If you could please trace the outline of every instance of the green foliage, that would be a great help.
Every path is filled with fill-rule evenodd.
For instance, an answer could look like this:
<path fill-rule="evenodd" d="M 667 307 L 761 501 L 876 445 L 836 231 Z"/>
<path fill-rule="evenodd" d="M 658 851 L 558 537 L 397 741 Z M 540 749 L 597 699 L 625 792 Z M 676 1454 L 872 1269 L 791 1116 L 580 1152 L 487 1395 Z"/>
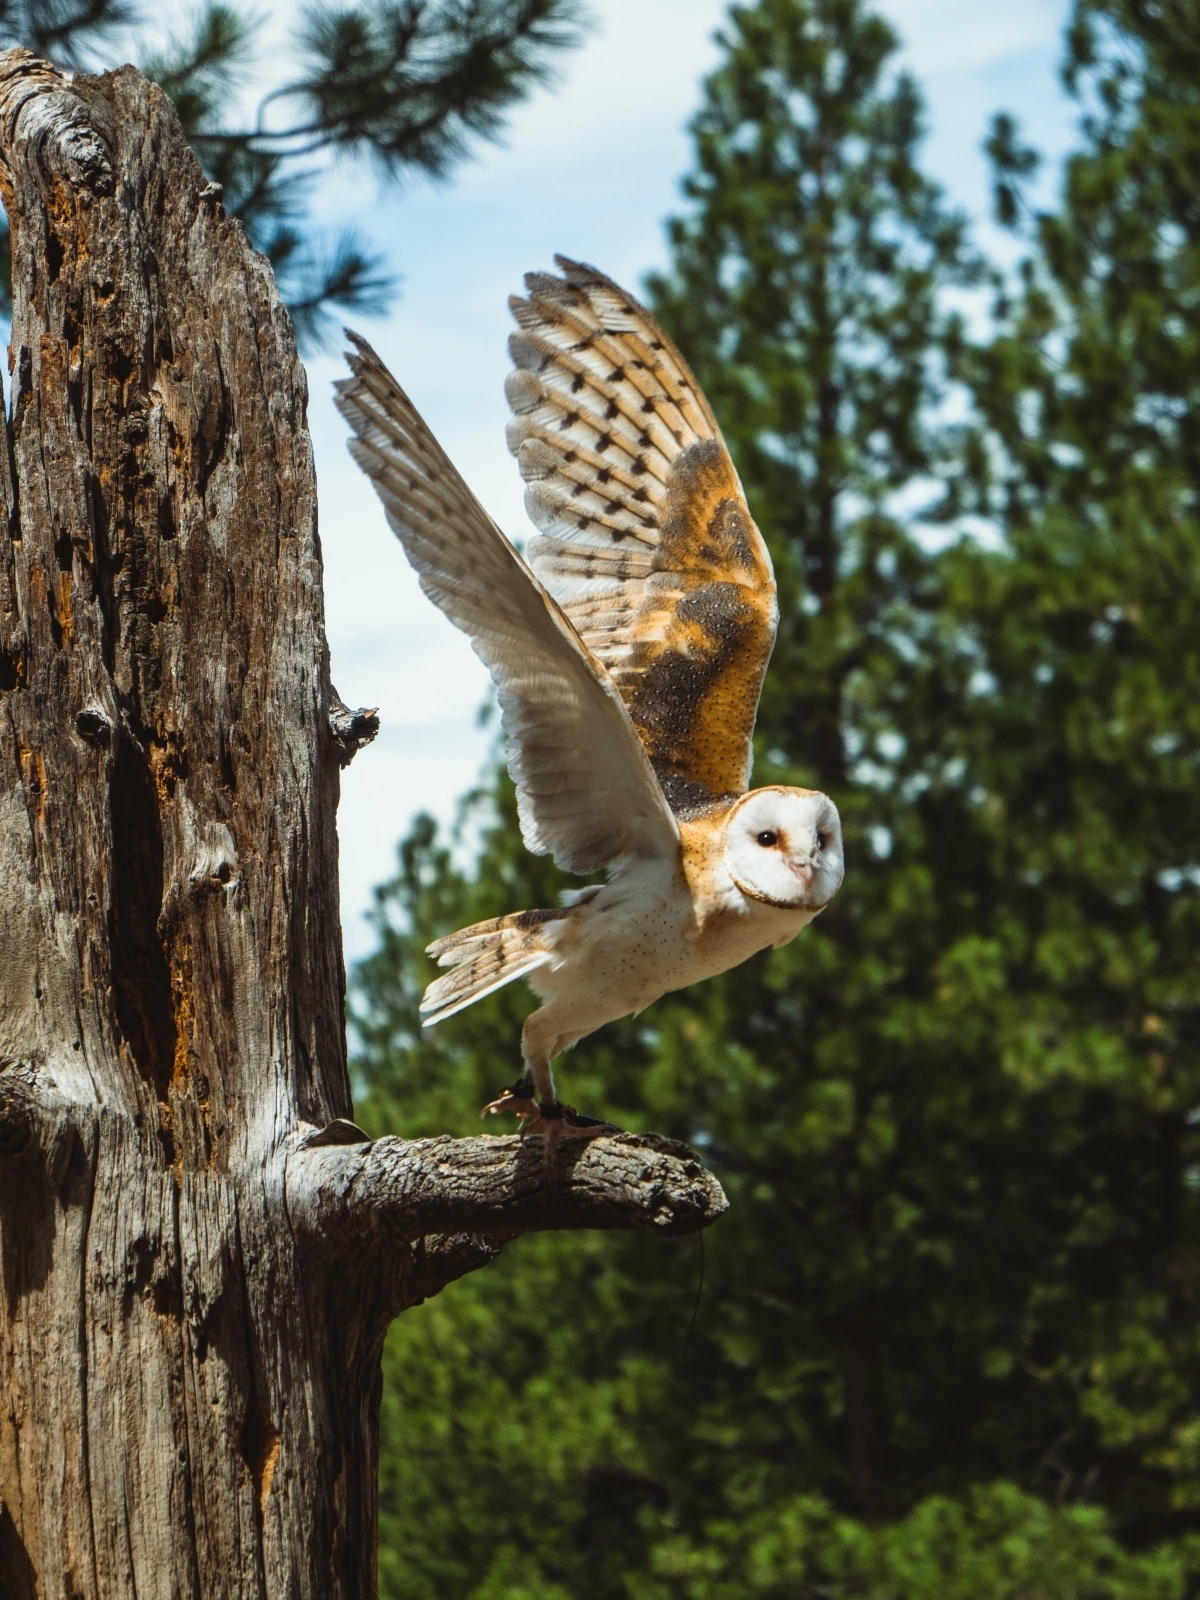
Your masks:
<path fill-rule="evenodd" d="M 505 113 L 550 74 L 554 55 L 580 40 L 585 16 L 579 0 L 367 0 L 356 6 L 312 4 L 300 14 L 297 74 L 274 85 L 243 124 L 241 99 L 262 19 L 221 0 L 205 0 L 184 31 L 143 61 L 143 70 L 169 93 L 208 176 L 224 186 L 226 209 L 245 223 L 251 240 L 271 259 L 303 347 L 318 348 L 328 331 L 331 307 L 376 314 L 385 309 L 395 290 L 394 279 L 353 228 L 324 238 L 309 223 L 312 189 L 320 173 L 313 159 L 331 155 L 370 160 L 386 181 L 414 172 L 444 180 L 478 140 L 495 140 L 502 130 Z M 14 7 L 0 2 L 0 42 L 23 44 L 67 66 L 94 65 L 116 53 L 120 59 L 138 16 L 133 0 L 28 0 Z M 4 281 L 8 283 L 7 234 L 3 235 Z"/>
<path fill-rule="evenodd" d="M 473 137 L 497 138 L 506 112 L 547 75 L 552 54 L 577 43 L 584 14 L 577 0 L 390 0 L 349 10 L 320 5 L 308 11 L 301 41 L 307 69 L 302 77 L 273 95 L 298 105 L 298 124 L 269 136 L 275 141 L 316 140 L 335 148 L 369 152 L 387 175 L 413 166 L 440 177 L 465 156 Z"/>
<path fill-rule="evenodd" d="M 133 22 L 135 11 L 129 0 L 15 0 L 3 0 L 0 4 L 0 46 L 22 45 L 69 68 L 78 68 L 86 64 L 92 50 L 103 45 L 111 35 Z"/>
<path fill-rule="evenodd" d="M 653 1576 L 629 1585 L 635 1600 L 665 1600 L 682 1593 L 690 1600 L 741 1600 L 808 1593 L 850 1600 L 1084 1600 L 1175 1600 L 1183 1594 L 1184 1568 L 1179 1555 L 1167 1551 L 1133 1557 L 1106 1532 L 1103 1515 L 1093 1508 L 1074 1507 L 1057 1511 L 1006 1482 L 975 1487 L 960 1498 L 930 1497 L 906 1517 L 877 1529 L 835 1514 L 820 1500 L 801 1497 L 763 1512 L 750 1506 L 744 1518 L 711 1525 L 701 1546 L 684 1540 L 666 1541 L 654 1551 Z"/>
<path fill-rule="evenodd" d="M 792 945 L 604 1031 L 561 1064 L 567 1096 L 589 1111 L 691 1140 L 705 1151 L 733 1205 L 710 1236 L 699 1316 L 689 1339 L 701 1246 L 612 1237 L 529 1240 L 397 1325 L 388 1348 L 383 1534 L 385 1594 L 655 1600 L 767 1597 L 1181 1597 L 1200 1588 L 1200 1259 L 1200 542 L 1195 349 L 1200 328 L 1200 25 L 1192 6 L 1081 0 L 1068 38 L 1068 79 L 1085 115 L 1058 210 L 1033 218 L 1020 188 L 1033 166 L 1011 122 L 992 137 L 999 205 L 1027 238 L 1030 261 L 998 295 L 990 337 L 973 343 L 946 307 L 982 273 L 917 160 L 920 98 L 891 65 L 892 35 L 858 0 L 763 0 L 735 10 L 698 119 L 689 212 L 672 227 L 673 264 L 652 295 L 713 401 L 777 565 L 783 621 L 760 718 L 755 782 L 816 782 L 831 790 L 846 823 L 848 879 L 833 907 Z M 415 1025 L 428 937 L 492 912 L 552 902 L 560 879 L 522 853 L 506 783 L 468 811 L 481 846 L 469 871 L 421 823 L 380 901 L 381 944 L 356 984 L 363 1117 L 378 1129 L 467 1132 L 476 1106 L 513 1075 L 523 997 L 505 991 L 423 1037 Z"/>

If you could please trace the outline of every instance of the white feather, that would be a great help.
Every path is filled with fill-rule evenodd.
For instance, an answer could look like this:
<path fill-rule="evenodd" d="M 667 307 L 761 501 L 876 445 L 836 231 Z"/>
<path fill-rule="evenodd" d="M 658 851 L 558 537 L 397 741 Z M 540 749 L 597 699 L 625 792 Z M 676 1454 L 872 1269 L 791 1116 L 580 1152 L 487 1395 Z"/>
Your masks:
<path fill-rule="evenodd" d="M 550 853 L 563 869 L 584 873 L 626 856 L 677 855 L 679 834 L 633 723 L 606 671 L 512 545 L 478 503 L 395 380 L 364 341 L 350 333 L 358 352 L 348 357 L 354 376 L 337 384 L 337 405 L 354 430 L 350 453 L 372 480 L 425 593 L 470 639 L 496 684 L 524 841 L 533 853 Z"/>

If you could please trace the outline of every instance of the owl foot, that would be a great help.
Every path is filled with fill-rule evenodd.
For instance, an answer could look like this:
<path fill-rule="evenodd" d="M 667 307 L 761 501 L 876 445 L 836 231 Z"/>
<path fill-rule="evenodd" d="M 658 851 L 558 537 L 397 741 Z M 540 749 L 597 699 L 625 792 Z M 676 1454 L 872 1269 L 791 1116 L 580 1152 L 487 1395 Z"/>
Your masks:
<path fill-rule="evenodd" d="M 531 1078 L 525 1077 L 503 1091 L 499 1097 L 485 1105 L 481 1112 L 481 1119 L 490 1114 L 497 1115 L 513 1112 L 520 1119 L 522 1133 L 526 1132 L 528 1125 L 537 1123 L 540 1119 L 539 1107 L 534 1097 L 534 1086 Z"/>
<path fill-rule="evenodd" d="M 522 1078 L 483 1108 L 481 1116 L 514 1113 L 520 1120 L 522 1138 L 535 1131 L 544 1134 L 547 1167 L 553 1165 L 555 1150 L 561 1139 L 586 1140 L 621 1131 L 617 1126 L 606 1121 L 585 1115 L 558 1101 L 539 1103 L 534 1099 L 535 1089 L 531 1080 Z"/>
<path fill-rule="evenodd" d="M 613 1124 L 578 1113 L 574 1108 L 557 1101 L 537 1105 L 537 1117 L 522 1123 L 522 1138 L 533 1131 L 542 1132 L 544 1140 L 543 1157 L 547 1173 L 553 1173 L 558 1144 L 563 1141 L 586 1140 L 621 1131 Z"/>
<path fill-rule="evenodd" d="M 557 1130 L 557 1137 L 587 1139 L 622 1131 L 615 1124 L 579 1113 L 575 1108 L 556 1101 L 551 1103 L 540 1103 L 537 1108 L 539 1114 L 537 1122 L 521 1130 L 527 1132 L 539 1127 L 544 1127 L 546 1131 Z"/>

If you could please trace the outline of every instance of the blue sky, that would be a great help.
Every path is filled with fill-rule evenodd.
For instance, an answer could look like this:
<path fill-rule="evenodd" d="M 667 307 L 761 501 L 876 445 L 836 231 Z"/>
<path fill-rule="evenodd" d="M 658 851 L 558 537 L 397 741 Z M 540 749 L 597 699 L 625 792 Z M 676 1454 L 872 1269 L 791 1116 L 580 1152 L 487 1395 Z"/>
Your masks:
<path fill-rule="evenodd" d="M 583 49 L 564 64 L 560 84 L 518 108 L 502 147 L 485 150 L 444 189 L 422 184 L 384 194 L 363 170 L 336 169 L 321 186 L 320 221 L 356 224 L 385 250 L 402 280 L 402 296 L 386 320 L 354 319 L 403 382 L 483 503 L 512 536 L 526 533 L 518 473 L 504 446 L 507 296 L 520 289 L 523 271 L 549 266 L 555 250 L 592 262 L 634 289 L 648 270 L 665 263 L 663 219 L 679 205 L 678 184 L 690 161 L 686 124 L 698 102 L 701 79 L 718 59 L 712 36 L 726 10 L 724 0 L 592 0 L 598 26 Z M 344 369 L 332 353 L 309 362 L 310 414 L 318 467 L 328 626 L 334 681 L 347 703 L 380 706 L 382 733 L 344 775 L 340 823 L 343 920 L 349 961 L 370 951 L 373 936 L 364 918 L 373 885 L 391 874 L 395 844 L 419 809 L 448 820 L 487 756 L 491 735 L 477 725 L 488 682 L 469 645 L 422 597 L 372 493 L 345 453 L 345 428 L 331 406 L 332 381 Z M 980 145 L 993 111 L 1011 109 L 1053 165 L 1071 139 L 1070 111 L 1057 80 L 1057 59 L 1067 0 L 1011 0 L 989 8 L 961 0 L 884 0 L 880 7 L 904 40 L 903 59 L 922 84 L 930 111 L 925 166 L 978 221 L 982 242 L 989 243 L 986 178 Z"/>

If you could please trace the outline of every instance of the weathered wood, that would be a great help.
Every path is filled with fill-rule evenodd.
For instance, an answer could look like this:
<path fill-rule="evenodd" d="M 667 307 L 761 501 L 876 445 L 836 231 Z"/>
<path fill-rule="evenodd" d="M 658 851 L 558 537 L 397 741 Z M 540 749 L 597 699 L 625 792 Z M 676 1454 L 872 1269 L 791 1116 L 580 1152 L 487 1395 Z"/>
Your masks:
<path fill-rule="evenodd" d="M 530 1231 L 603 1227 L 652 1231 L 668 1236 L 694 1231 L 719 1217 L 727 1205 L 720 1187 L 687 1146 L 657 1136 L 620 1134 L 588 1141 L 561 1139 L 547 1163 L 542 1137 L 381 1139 L 344 1148 L 307 1148 L 291 1158 L 288 1173 L 288 1206 L 293 1222 L 328 1241 L 331 1248 L 358 1246 L 363 1238 L 408 1241 L 433 1233 Z"/>
<path fill-rule="evenodd" d="M 330 685 L 304 375 L 270 272 L 204 180 L 165 98 L 133 70 L 69 80 L 22 51 L 0 55 L 0 188 L 15 246 L 11 419 L 0 440 L 0 1554 L 0 1595 L 68 1600 L 154 1596 L 357 1597 L 373 1595 L 380 1345 L 390 1317 L 473 1269 L 527 1228 L 603 1226 L 687 1232 L 720 1213 L 721 1192 L 683 1147 L 624 1137 L 559 1150 L 551 1172 L 536 1140 L 365 1141 L 349 1120 L 335 826 L 340 766 L 375 733 L 374 713 L 347 711 Z"/>

